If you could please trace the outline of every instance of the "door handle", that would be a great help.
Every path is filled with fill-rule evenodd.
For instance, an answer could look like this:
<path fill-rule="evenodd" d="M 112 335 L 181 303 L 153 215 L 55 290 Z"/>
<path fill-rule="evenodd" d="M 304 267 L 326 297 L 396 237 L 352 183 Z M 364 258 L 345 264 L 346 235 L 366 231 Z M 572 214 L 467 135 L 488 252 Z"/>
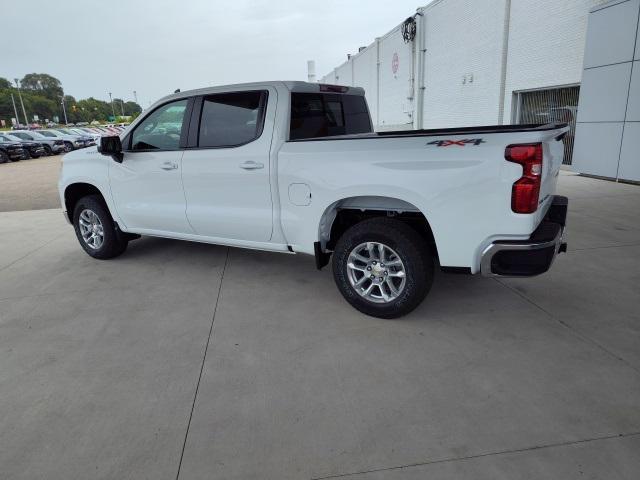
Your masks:
<path fill-rule="evenodd" d="M 260 169 L 264 168 L 264 164 L 259 162 L 251 161 L 247 161 L 241 164 L 240 163 L 240 168 L 247 170 L 251 170 Z"/>
<path fill-rule="evenodd" d="M 178 168 L 178 164 L 177 163 L 169 162 L 164 162 L 161 167 L 163 170 L 167 170 L 167 171 L 176 169 Z"/>

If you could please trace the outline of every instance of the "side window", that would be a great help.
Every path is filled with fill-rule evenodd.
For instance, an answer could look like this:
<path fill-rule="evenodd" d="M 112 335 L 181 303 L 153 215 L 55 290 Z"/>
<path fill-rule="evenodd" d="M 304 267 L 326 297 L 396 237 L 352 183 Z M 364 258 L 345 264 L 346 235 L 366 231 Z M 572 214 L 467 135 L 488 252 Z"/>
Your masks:
<path fill-rule="evenodd" d="M 251 142 L 260 136 L 263 126 L 267 91 L 247 91 L 209 95 L 204 97 L 200 123 L 198 147 L 230 147 L 242 145 Z"/>
<path fill-rule="evenodd" d="M 372 132 L 370 119 L 364 96 L 352 95 L 301 93 L 292 93 L 290 135 L 290 140 Z"/>
<path fill-rule="evenodd" d="M 132 134 L 131 150 L 175 150 L 179 149 L 179 145 L 181 132 L 188 100 L 184 99 L 161 106 L 144 119 L 135 129 Z"/>

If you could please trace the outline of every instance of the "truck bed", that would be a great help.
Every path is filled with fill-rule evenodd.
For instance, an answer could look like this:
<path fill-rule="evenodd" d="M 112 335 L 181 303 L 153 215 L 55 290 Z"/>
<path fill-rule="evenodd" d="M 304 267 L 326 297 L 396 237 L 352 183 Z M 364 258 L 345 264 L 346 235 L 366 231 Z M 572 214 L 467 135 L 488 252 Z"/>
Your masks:
<path fill-rule="evenodd" d="M 410 130 L 387 131 L 348 135 L 341 135 L 302 139 L 290 140 L 292 142 L 320 141 L 335 140 L 367 139 L 378 138 L 413 137 L 422 137 L 450 135 L 457 135 L 473 133 L 478 134 L 507 133 L 537 131 L 544 131 L 565 128 L 567 124 L 553 123 L 545 124 L 534 124 L 500 125 L 478 126 L 432 129 Z"/>

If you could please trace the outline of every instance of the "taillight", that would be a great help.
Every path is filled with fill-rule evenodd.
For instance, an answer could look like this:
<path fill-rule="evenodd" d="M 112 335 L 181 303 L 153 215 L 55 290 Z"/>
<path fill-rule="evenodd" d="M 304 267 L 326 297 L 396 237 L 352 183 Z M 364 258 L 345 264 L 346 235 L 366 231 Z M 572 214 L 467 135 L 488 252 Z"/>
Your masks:
<path fill-rule="evenodd" d="M 543 158 L 542 143 L 536 143 L 534 144 L 523 144 L 509 145 L 505 151 L 505 160 L 522 165 L 523 171 L 521 178 L 513 184 L 512 191 L 511 207 L 513 212 L 525 214 L 533 213 L 537 210 L 540 190 Z"/>

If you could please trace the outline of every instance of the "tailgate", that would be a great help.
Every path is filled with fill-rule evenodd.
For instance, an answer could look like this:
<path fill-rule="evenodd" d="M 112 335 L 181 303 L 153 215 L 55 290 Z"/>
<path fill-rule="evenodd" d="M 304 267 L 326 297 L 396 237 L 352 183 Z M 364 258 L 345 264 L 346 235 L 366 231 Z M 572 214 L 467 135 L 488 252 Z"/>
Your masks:
<path fill-rule="evenodd" d="M 541 184 L 539 198 L 539 203 L 540 207 L 538 211 L 539 220 L 542 220 L 552 202 L 552 198 L 556 191 L 558 178 L 564 155 L 564 138 L 569 129 L 568 126 L 546 132 L 543 141 L 543 164 Z"/>

